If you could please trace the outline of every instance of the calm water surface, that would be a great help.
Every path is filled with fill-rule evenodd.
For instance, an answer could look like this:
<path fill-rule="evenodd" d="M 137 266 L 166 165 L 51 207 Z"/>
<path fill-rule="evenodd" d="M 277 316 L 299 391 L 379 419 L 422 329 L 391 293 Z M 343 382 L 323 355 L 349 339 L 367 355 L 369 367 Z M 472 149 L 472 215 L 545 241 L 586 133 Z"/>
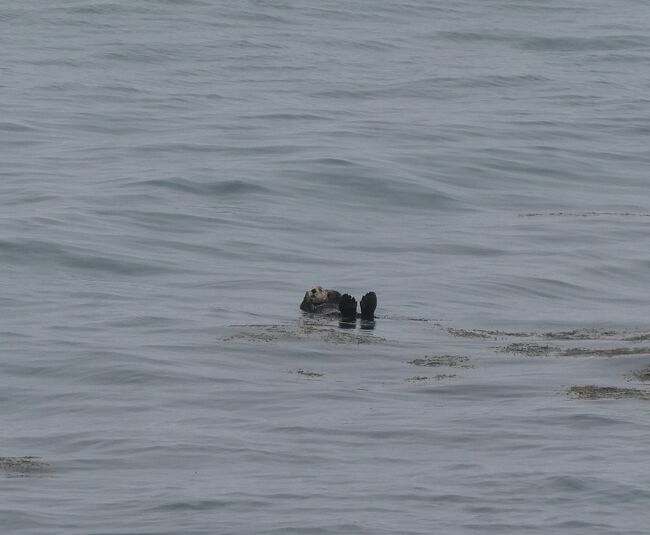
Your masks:
<path fill-rule="evenodd" d="M 124 534 L 232 533 L 363 534 L 646 534 L 650 496 L 649 337 L 650 161 L 650 8 L 646 2 L 488 0 L 451 2 L 264 2 L 32 0 L 3 3 L 0 15 L 0 303 L 0 457 L 38 456 L 44 461 L 0 459 L 0 521 L 7 533 Z M 372 288 L 380 298 L 376 328 L 368 332 L 302 316 L 297 306 L 305 289 L 316 283 L 361 295 Z"/>

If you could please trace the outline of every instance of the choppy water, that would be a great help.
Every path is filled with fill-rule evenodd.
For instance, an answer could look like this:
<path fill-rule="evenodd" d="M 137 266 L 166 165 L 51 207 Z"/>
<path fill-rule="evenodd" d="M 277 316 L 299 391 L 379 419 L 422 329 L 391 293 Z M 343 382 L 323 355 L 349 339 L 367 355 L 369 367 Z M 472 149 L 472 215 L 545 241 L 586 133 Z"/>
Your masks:
<path fill-rule="evenodd" d="M 5 533 L 127 534 L 276 533 L 325 534 L 535 533 L 646 534 L 650 493 L 648 404 L 650 196 L 647 191 L 650 162 L 650 8 L 646 2 L 552 1 L 263 2 L 31 0 L 0 6 L 0 289 L 0 456 L 38 456 L 45 462 L 0 458 L 0 519 Z M 315 283 L 360 294 L 373 288 L 381 299 L 375 331 L 347 330 L 302 316 L 296 307 L 305 288 Z"/>

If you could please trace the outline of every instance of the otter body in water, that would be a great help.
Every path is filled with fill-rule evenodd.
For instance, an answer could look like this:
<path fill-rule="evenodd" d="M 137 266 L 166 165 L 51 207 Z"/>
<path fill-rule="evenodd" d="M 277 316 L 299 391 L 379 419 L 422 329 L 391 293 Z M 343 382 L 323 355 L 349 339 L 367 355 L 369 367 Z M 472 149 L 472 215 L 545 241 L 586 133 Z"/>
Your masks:
<path fill-rule="evenodd" d="M 315 286 L 306 291 L 300 309 L 306 312 L 324 314 L 329 314 L 340 315 L 342 321 L 354 321 L 358 316 L 363 320 L 374 320 L 374 314 L 377 304 L 377 298 L 375 292 L 369 292 L 363 296 L 360 302 L 361 313 L 357 315 L 357 303 L 356 299 L 348 294 L 342 294 L 335 290 L 329 290 L 319 286 Z"/>

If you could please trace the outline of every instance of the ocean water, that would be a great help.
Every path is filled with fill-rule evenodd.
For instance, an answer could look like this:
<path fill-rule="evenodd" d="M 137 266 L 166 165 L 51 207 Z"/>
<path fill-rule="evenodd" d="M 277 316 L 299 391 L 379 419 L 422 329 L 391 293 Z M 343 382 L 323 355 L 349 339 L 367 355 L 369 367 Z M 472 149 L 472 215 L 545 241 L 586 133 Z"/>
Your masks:
<path fill-rule="evenodd" d="M 25 0 L 0 6 L 0 399 L 0 523 L 3 533 L 30 534 L 506 534 L 646 534 L 650 494 L 649 356 L 650 144 L 650 5 L 642 1 L 472 0 L 346 2 Z M 297 308 L 305 289 L 315 283 L 355 294 L 376 290 L 380 301 L 373 330 L 304 315 Z"/>

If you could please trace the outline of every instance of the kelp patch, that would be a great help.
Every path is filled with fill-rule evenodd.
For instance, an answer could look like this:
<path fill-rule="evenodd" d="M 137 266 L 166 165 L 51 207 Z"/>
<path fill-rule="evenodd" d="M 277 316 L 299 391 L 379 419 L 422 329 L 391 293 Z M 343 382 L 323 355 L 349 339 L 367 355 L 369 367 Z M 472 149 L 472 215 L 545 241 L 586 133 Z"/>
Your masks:
<path fill-rule="evenodd" d="M 431 380 L 436 381 L 441 381 L 447 379 L 452 379 L 458 376 L 455 374 L 438 374 L 433 376 L 417 376 L 411 377 L 404 379 L 405 382 L 416 383 L 423 383 L 427 382 Z"/>
<path fill-rule="evenodd" d="M 450 355 L 433 355 L 428 357 L 418 358 L 408 362 L 408 363 L 416 366 L 433 367 L 449 367 L 472 368 L 473 366 L 470 362 L 470 358 L 466 356 Z"/>
<path fill-rule="evenodd" d="M 618 400 L 623 399 L 629 399 L 650 400 L 650 392 L 639 389 L 592 385 L 574 385 L 567 389 L 568 396 L 574 399 L 587 400 L 612 399 Z"/>
<path fill-rule="evenodd" d="M 372 344 L 379 344 L 387 342 L 384 338 L 374 335 L 369 331 L 361 330 L 343 329 L 326 323 L 301 321 L 283 324 L 255 325 L 249 325 L 231 326 L 238 330 L 219 339 L 223 342 L 256 342 L 267 343 L 296 341 L 313 339 L 335 344 L 347 344 L 351 345 Z"/>
<path fill-rule="evenodd" d="M 294 371 L 290 370 L 289 373 L 308 378 L 312 379 L 321 378 L 326 374 L 319 372 L 302 369 L 298 369 Z"/>
<path fill-rule="evenodd" d="M 19 475 L 25 476 L 30 475 L 37 475 L 51 471 L 51 466 L 40 458 L 35 456 L 25 456 L 21 457 L 0 457 L 0 469 L 14 476 Z"/>

